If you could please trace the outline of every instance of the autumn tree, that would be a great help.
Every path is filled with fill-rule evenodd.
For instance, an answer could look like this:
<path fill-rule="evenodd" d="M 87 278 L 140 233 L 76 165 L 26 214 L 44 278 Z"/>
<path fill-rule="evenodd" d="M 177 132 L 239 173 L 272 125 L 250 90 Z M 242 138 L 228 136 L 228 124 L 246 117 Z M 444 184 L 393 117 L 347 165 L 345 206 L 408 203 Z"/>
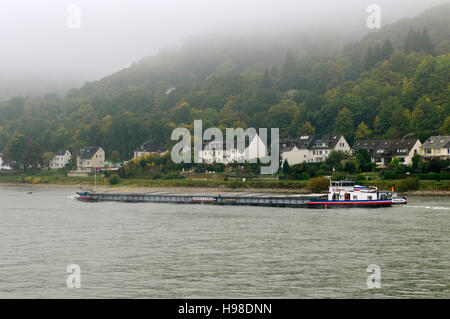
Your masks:
<path fill-rule="evenodd" d="M 353 140 L 354 132 L 353 116 L 350 110 L 346 107 L 345 107 L 341 110 L 340 110 L 334 124 L 334 130 L 335 134 L 343 134 L 346 139 L 351 141 Z"/>
<path fill-rule="evenodd" d="M 297 134 L 300 135 L 314 135 L 316 130 L 315 129 L 308 120 L 298 129 Z"/>
<path fill-rule="evenodd" d="M 370 137 L 371 135 L 371 131 L 367 125 L 366 125 L 363 120 L 358 126 L 355 133 L 355 138 L 358 139 L 366 139 Z"/>

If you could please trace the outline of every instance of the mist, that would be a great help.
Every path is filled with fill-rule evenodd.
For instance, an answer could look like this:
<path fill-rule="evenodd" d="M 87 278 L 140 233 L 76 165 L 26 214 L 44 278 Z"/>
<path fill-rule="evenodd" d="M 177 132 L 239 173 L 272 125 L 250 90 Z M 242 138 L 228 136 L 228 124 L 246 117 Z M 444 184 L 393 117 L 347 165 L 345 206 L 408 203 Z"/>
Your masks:
<path fill-rule="evenodd" d="M 190 39 L 204 35 L 223 35 L 246 36 L 266 34 L 274 35 L 288 31 L 310 33 L 320 30 L 358 37 L 370 32 L 366 25 L 368 14 L 365 10 L 370 3 L 377 3 L 381 8 L 382 25 L 390 24 L 401 18 L 412 17 L 432 6 L 447 2 L 449 0 L 380 0 L 376 1 L 354 0 L 339 1 L 329 0 L 312 1 L 294 0 L 155 0 L 149 1 L 129 0 L 65 1 L 43 0 L 39 1 L 19 0 L 2 0 L 0 6 L 0 40 L 2 44 L 0 52 L 0 98 L 4 99 L 16 95 L 43 95 L 49 93 L 64 94 L 69 88 L 81 86 L 85 81 L 97 80 L 130 65 L 144 57 L 156 54 L 160 50 L 169 46 L 179 46 Z M 70 21 L 75 7 L 80 9 L 79 26 Z"/>

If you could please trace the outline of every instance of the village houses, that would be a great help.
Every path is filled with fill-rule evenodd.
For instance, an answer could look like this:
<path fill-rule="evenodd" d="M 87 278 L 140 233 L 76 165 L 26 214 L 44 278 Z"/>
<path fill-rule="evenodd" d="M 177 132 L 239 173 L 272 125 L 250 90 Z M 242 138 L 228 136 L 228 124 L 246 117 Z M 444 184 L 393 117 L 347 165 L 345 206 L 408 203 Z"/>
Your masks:
<path fill-rule="evenodd" d="M 443 160 L 450 159 L 450 136 L 432 136 L 426 140 L 421 146 L 419 150 L 419 154 L 425 159 L 437 158 Z"/>
<path fill-rule="evenodd" d="M 71 160 L 71 156 L 72 156 L 69 150 L 60 150 L 56 152 L 55 151 L 54 157 L 50 160 L 49 167 L 51 169 L 57 169 L 65 167 L 69 162 Z"/>
<path fill-rule="evenodd" d="M 6 165 L 5 164 L 3 159 L 3 155 L 4 154 L 0 153 L 0 170 L 10 170 L 11 168 L 10 166 Z"/>
<path fill-rule="evenodd" d="M 77 171 L 80 172 L 92 173 L 96 171 L 96 169 L 100 169 L 104 167 L 105 155 L 104 150 L 100 147 L 94 146 L 96 147 L 85 147 L 79 150 L 77 157 Z"/>
<path fill-rule="evenodd" d="M 419 153 L 419 150 L 422 144 L 417 138 L 403 138 L 399 139 L 375 140 L 356 140 L 352 148 L 353 155 L 356 155 L 357 151 L 362 149 L 366 150 L 371 159 L 372 162 L 375 162 L 378 167 L 385 167 L 390 164 L 393 158 L 397 158 L 400 164 L 411 165 L 414 156 Z"/>
<path fill-rule="evenodd" d="M 133 158 L 137 158 L 142 157 L 146 155 L 158 155 L 162 156 L 166 154 L 167 154 L 168 151 L 163 149 L 161 144 L 156 142 L 152 140 L 147 140 L 134 150 L 134 154 Z"/>
<path fill-rule="evenodd" d="M 343 135 L 326 135 L 321 138 L 318 138 L 313 135 L 305 135 L 294 139 L 284 139 L 280 141 L 281 162 L 287 161 L 290 166 L 303 163 L 316 163 L 325 161 L 331 152 L 332 151 L 341 151 L 348 154 L 351 148 Z"/>
<path fill-rule="evenodd" d="M 240 163 L 246 162 L 257 159 L 263 158 L 268 155 L 267 147 L 258 134 L 245 140 L 243 150 L 239 150 L 234 144 L 232 148 L 228 149 L 225 141 L 219 143 L 214 141 L 210 142 L 203 142 L 202 149 L 198 153 L 199 159 L 206 163 L 213 163 L 213 162 L 226 164 L 235 162 Z"/>

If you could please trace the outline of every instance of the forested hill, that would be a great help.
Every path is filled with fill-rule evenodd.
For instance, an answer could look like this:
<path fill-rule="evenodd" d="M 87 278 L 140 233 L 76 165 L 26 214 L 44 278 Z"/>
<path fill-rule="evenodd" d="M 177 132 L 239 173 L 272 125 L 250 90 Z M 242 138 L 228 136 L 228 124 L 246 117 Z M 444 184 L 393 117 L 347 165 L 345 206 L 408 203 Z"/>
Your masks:
<path fill-rule="evenodd" d="M 0 149 L 8 156 L 19 156 L 38 159 L 41 153 L 69 147 L 72 151 L 86 145 L 104 146 L 108 156 L 116 149 L 124 160 L 130 157 L 134 148 L 149 138 L 169 144 L 172 128 L 179 126 L 191 127 L 193 119 L 202 119 L 205 127 L 279 127 L 282 135 L 341 133 L 351 142 L 356 138 L 416 136 L 423 140 L 433 134 L 450 134 L 450 96 L 449 89 L 450 59 L 450 4 L 429 9 L 414 19 L 405 19 L 368 35 L 359 42 L 342 46 L 346 38 L 331 34 L 327 36 L 294 34 L 276 39 L 269 37 L 250 40 L 246 38 L 210 38 L 206 40 L 188 43 L 180 49 L 162 52 L 156 56 L 147 58 L 98 82 L 87 83 L 81 89 L 73 89 L 63 98 L 53 95 L 37 98 L 13 98 L 0 104 Z"/>

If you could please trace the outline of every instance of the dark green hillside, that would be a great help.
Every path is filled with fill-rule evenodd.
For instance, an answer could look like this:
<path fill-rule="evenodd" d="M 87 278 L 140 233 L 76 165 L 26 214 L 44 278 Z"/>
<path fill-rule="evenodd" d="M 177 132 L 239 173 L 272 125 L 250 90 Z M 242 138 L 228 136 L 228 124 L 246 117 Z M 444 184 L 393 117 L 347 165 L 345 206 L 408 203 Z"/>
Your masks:
<path fill-rule="evenodd" d="M 0 104 L 0 148 L 7 157 L 18 160 L 31 159 L 31 164 L 37 164 L 42 158 L 42 154 L 64 148 L 75 150 L 84 145 L 102 145 L 109 156 L 115 149 L 123 160 L 130 158 L 135 147 L 150 137 L 169 146 L 171 130 L 178 126 L 191 127 L 194 119 L 203 119 L 205 127 L 279 127 L 282 135 L 343 133 L 349 141 L 359 138 L 379 138 L 400 137 L 408 134 L 424 139 L 433 134 L 450 134 L 450 100 L 449 85 L 450 63 L 450 28 L 448 20 L 450 4 L 428 10 L 414 19 L 403 20 L 369 35 L 359 42 L 344 46 L 346 37 L 301 35 L 254 40 L 228 39 L 221 42 L 220 38 L 188 43 L 178 50 L 163 52 L 156 56 L 147 58 L 98 82 L 87 83 L 80 89 L 73 89 L 63 98 L 51 95 L 40 98 L 14 98 Z M 28 152 L 15 152 L 22 149 Z"/>

